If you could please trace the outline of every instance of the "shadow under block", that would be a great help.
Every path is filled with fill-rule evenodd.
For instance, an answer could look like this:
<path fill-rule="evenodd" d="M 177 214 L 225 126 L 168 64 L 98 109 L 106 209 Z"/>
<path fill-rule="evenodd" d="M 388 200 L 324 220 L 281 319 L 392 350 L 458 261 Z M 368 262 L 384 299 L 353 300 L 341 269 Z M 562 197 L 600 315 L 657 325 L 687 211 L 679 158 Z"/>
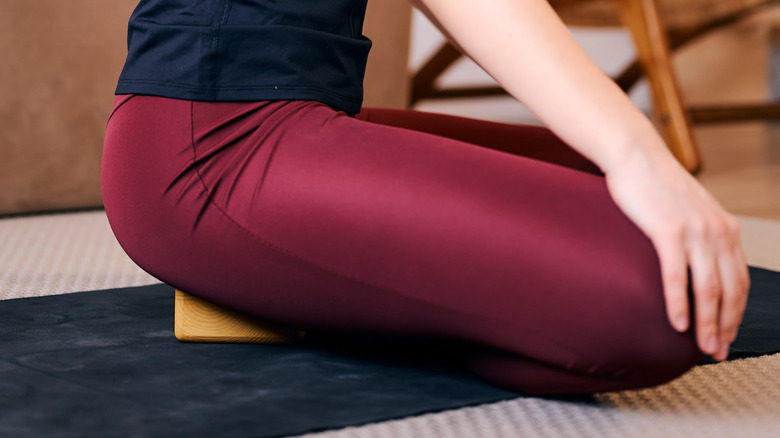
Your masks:
<path fill-rule="evenodd" d="M 176 338 L 181 341 L 188 342 L 237 343 L 288 343 L 297 341 L 304 336 L 303 332 L 270 324 L 223 308 L 211 303 L 176 289 L 175 294 L 175 308 L 174 329 Z"/>

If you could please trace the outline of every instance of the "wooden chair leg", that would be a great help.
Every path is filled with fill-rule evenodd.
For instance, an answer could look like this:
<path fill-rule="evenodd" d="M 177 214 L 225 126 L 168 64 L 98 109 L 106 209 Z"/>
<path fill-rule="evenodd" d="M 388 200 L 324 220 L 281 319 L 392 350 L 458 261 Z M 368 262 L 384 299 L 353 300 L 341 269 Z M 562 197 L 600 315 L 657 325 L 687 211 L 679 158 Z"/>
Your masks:
<path fill-rule="evenodd" d="M 686 112 L 681 96 L 677 79 L 672 66 L 666 32 L 661 22 L 655 0 L 617 0 L 621 18 L 625 25 L 631 32 L 637 52 L 637 57 L 643 68 L 651 88 L 654 110 L 654 118 L 672 153 L 687 170 L 695 172 L 699 169 L 701 164 L 699 151 L 692 134 L 690 118 Z"/>
<path fill-rule="evenodd" d="M 290 343 L 298 340 L 305 336 L 302 332 L 265 323 L 218 306 L 183 292 L 177 289 L 175 293 L 175 310 L 174 327 L 175 335 L 180 341 L 191 342 L 241 343 Z"/>

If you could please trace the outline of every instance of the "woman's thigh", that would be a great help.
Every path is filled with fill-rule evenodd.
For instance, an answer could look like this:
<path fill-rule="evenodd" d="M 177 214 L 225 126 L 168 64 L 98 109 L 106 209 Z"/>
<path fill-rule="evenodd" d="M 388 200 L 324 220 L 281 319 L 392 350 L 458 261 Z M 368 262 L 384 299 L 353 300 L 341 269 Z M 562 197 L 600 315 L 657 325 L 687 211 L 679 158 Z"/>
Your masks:
<path fill-rule="evenodd" d="M 538 126 L 502 123 L 451 115 L 399 109 L 365 108 L 356 117 L 357 119 L 390 126 L 394 126 L 437 135 L 514 154 L 552 163 L 603 176 L 602 172 L 595 164 L 563 142 L 547 128 Z"/>
<path fill-rule="evenodd" d="M 673 358 L 678 369 L 696 360 L 693 336 L 676 334 L 666 322 L 657 257 L 648 239 L 618 209 L 609 196 L 603 178 L 593 174 L 441 136 L 359 120 L 312 102 L 236 103 L 199 103 L 138 96 L 127 102 L 110 120 L 104 159 L 104 190 L 109 220 L 126 252 L 143 268 L 172 285 L 234 309 L 302 329 L 449 339 L 478 344 L 543 367 L 610 380 L 634 373 L 637 361 Z M 501 370 L 504 358 L 475 365 L 475 369 Z M 495 380 L 522 390 L 523 380 Z"/>

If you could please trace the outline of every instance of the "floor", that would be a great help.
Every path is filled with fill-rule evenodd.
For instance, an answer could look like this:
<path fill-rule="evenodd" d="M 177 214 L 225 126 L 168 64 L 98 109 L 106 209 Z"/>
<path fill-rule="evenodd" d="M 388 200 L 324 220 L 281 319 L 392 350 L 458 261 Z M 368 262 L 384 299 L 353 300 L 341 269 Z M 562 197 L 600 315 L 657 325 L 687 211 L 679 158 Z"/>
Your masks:
<path fill-rule="evenodd" d="M 727 210 L 735 214 L 775 220 L 780 220 L 780 123 L 745 123 L 696 128 L 696 136 L 699 142 L 703 159 L 703 167 L 697 178 L 722 204 Z"/>

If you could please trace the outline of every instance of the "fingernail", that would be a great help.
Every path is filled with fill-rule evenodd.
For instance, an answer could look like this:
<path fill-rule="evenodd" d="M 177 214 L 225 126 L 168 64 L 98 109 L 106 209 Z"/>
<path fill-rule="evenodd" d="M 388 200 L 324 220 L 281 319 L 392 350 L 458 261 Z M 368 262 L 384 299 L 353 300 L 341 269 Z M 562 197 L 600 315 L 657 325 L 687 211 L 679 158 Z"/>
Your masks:
<path fill-rule="evenodd" d="M 683 316 L 679 316 L 675 318 L 675 327 L 677 331 L 682 332 L 686 331 L 687 327 L 687 317 Z"/>
<path fill-rule="evenodd" d="M 711 354 L 715 354 L 718 348 L 717 338 L 713 335 L 712 335 L 707 338 L 705 342 L 705 346 L 706 352 Z"/>
<path fill-rule="evenodd" d="M 720 349 L 718 356 L 722 359 L 720 360 L 724 360 L 728 357 L 729 351 L 729 344 L 723 344 Z"/>

